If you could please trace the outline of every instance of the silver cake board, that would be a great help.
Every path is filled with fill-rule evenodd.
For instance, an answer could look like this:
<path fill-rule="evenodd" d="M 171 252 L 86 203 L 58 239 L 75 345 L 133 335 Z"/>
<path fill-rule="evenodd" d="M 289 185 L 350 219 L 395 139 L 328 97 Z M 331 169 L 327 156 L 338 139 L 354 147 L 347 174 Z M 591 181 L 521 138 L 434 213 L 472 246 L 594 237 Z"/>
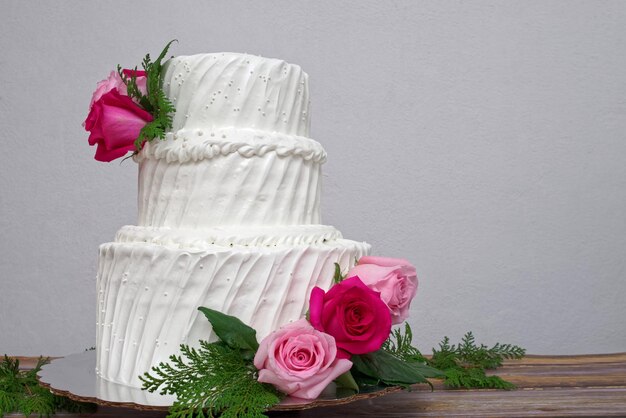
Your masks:
<path fill-rule="evenodd" d="M 51 392 L 57 395 L 64 396 L 76 401 L 93 403 L 104 406 L 120 407 L 141 410 L 148 410 L 167 411 L 176 399 L 174 395 L 163 395 L 105 380 L 96 375 L 95 369 L 96 361 L 96 352 L 92 350 L 56 359 L 44 366 L 38 374 L 38 378 L 42 386 L 49 388 Z M 337 390 L 334 385 L 330 385 L 316 400 L 306 400 L 287 397 L 279 404 L 272 407 L 269 411 L 283 411 L 308 409 L 317 407 L 339 405 L 362 399 L 369 399 L 400 391 L 399 387 L 378 388 L 356 394 L 344 394 Z"/>

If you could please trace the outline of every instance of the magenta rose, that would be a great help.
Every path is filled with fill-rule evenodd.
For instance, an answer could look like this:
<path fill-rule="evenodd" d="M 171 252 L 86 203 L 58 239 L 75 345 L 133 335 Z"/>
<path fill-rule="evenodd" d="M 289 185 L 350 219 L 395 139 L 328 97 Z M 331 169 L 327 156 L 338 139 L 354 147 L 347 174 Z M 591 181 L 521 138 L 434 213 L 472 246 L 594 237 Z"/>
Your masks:
<path fill-rule="evenodd" d="M 316 330 L 303 318 L 296 322 L 289 324 L 274 332 L 262 340 L 254 359 L 254 365 L 259 371 L 258 381 L 274 385 L 279 391 L 294 397 L 306 399 L 316 399 L 330 382 L 349 370 L 352 366 L 352 362 L 346 359 L 338 359 L 335 341 L 332 336 Z"/>
<path fill-rule="evenodd" d="M 350 354 L 364 354 L 378 350 L 390 334 L 391 326 L 391 315 L 386 305 L 381 299 L 379 293 L 366 286 L 359 277 L 354 276 L 336 284 L 327 292 L 316 286 L 311 293 L 309 310 L 311 323 L 315 329 L 325 332 L 333 336 L 340 351 L 337 356 L 344 358 L 349 358 Z"/>
<path fill-rule="evenodd" d="M 89 145 L 97 145 L 95 159 L 99 161 L 108 161 L 124 156 L 127 152 L 135 150 L 134 142 L 138 137 L 141 130 L 147 123 L 153 120 L 152 115 L 137 105 L 130 97 L 121 94 L 114 88 L 105 93 L 94 102 L 84 124 L 86 130 L 90 132 Z"/>
<path fill-rule="evenodd" d="M 357 276 L 370 288 L 380 293 L 381 298 L 386 304 L 391 312 L 393 324 L 399 324 L 406 320 L 409 315 L 410 304 L 416 293 L 418 285 L 418 281 L 415 267 L 405 260 L 392 258 L 367 256 L 361 258 L 356 266 L 351 269 L 347 275 L 348 277 Z"/>

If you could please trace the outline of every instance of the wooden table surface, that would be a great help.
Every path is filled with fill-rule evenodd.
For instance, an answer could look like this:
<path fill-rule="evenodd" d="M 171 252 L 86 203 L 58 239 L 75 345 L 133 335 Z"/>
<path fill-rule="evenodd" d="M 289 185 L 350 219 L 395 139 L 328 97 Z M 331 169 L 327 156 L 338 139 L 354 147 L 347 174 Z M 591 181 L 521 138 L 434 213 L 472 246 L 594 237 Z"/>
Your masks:
<path fill-rule="evenodd" d="M 388 417 L 473 416 L 486 417 L 559 416 L 626 416 L 626 353 L 615 354 L 572 356 L 528 356 L 520 360 L 508 361 L 494 373 L 517 385 L 518 389 L 512 391 L 480 390 L 445 390 L 440 383 L 435 383 L 435 390 L 431 392 L 427 386 L 421 385 L 411 392 L 404 391 L 373 399 L 356 401 L 350 404 L 292 412 L 272 412 L 267 414 L 271 417 Z M 139 411 L 101 406 L 95 414 L 56 414 L 57 417 L 133 417 L 152 418 L 163 417 L 167 414 L 159 412 Z M 22 359 L 28 364 L 28 359 Z"/>

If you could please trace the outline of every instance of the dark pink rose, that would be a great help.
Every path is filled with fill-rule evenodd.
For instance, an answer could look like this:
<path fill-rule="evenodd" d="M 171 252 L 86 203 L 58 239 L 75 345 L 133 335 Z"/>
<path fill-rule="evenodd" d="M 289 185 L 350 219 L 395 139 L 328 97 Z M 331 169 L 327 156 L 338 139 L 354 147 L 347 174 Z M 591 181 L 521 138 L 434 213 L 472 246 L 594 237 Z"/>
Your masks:
<path fill-rule="evenodd" d="M 385 303 L 380 299 L 380 294 L 367 287 L 356 275 L 336 284 L 327 293 L 317 286 L 311 292 L 309 311 L 311 323 L 315 329 L 325 332 L 333 336 L 340 351 L 338 357 L 348 358 L 350 354 L 364 354 L 378 350 L 390 334 L 391 326 L 391 315 Z"/>
<path fill-rule="evenodd" d="M 409 317 L 410 304 L 416 293 L 418 285 L 418 281 L 415 267 L 405 260 L 392 258 L 367 256 L 361 258 L 356 266 L 351 269 L 347 275 L 348 277 L 357 276 L 370 288 L 380 293 L 382 299 L 387 305 L 391 313 L 393 324 L 400 324 Z"/>
<path fill-rule="evenodd" d="M 128 96 L 120 94 L 117 89 L 112 89 L 94 102 L 84 124 L 86 130 L 90 132 L 89 145 L 97 145 L 95 160 L 108 162 L 123 156 L 128 152 L 135 150 L 134 141 L 138 138 L 140 130 L 149 122 L 153 120 L 152 115 L 140 107 L 132 100 Z"/>
<path fill-rule="evenodd" d="M 291 396 L 306 399 L 316 399 L 330 382 L 349 370 L 352 366 L 352 362 L 346 359 L 337 359 L 337 349 L 334 338 L 329 335 L 314 329 L 304 318 L 298 321 L 285 326 L 266 337 L 261 342 L 254 359 L 254 365 L 259 371 L 258 381 L 274 385 L 280 391 Z"/>

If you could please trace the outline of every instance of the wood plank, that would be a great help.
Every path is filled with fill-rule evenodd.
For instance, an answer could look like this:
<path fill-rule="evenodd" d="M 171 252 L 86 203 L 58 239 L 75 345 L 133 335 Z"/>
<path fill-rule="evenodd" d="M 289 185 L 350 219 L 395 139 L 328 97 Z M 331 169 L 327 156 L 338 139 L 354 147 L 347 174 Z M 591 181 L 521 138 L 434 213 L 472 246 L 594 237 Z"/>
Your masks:
<path fill-rule="evenodd" d="M 365 400 L 346 405 L 291 412 L 269 412 L 269 417 L 280 418 L 295 417 L 304 418 L 341 418 L 346 417 L 413 418 L 443 416 L 476 417 L 570 416 L 574 417 L 593 416 L 624 416 L 626 412 L 626 389 L 548 389 L 544 390 L 520 390 L 511 392 L 495 391 L 469 391 L 403 392 L 372 400 Z M 160 418 L 167 415 L 161 412 L 139 411 L 120 408 L 101 407 L 96 414 L 57 414 L 58 417 L 119 417 Z M 12 414 L 6 417 L 22 417 L 22 415 Z"/>
<path fill-rule="evenodd" d="M 505 360 L 504 365 L 510 364 L 527 365 L 565 364 L 569 364 L 573 365 L 578 364 L 590 364 L 612 362 L 626 362 L 626 352 L 622 353 L 611 353 L 603 354 L 581 355 L 527 355 L 523 358 L 519 360 Z"/>
<path fill-rule="evenodd" d="M 490 391 L 463 391 L 403 392 L 372 400 L 359 401 L 352 404 L 336 407 L 331 407 L 302 411 L 297 415 L 285 415 L 272 412 L 271 417 L 323 417 L 327 418 L 352 417 L 395 417 L 399 418 L 406 417 L 458 416 L 467 417 L 511 417 L 534 416 L 624 416 L 626 412 L 626 389 L 547 389 L 545 390 Z"/>
<path fill-rule="evenodd" d="M 510 381 L 520 388 L 554 388 L 577 387 L 626 387 L 626 362 L 605 361 L 601 362 L 577 363 L 573 364 L 561 363 L 549 363 L 531 366 L 509 364 L 499 369 L 494 373 L 506 380 Z"/>
<path fill-rule="evenodd" d="M 434 381 L 436 390 L 432 393 L 426 385 L 420 385 L 412 392 L 403 391 L 379 398 L 362 400 L 350 404 L 292 412 L 269 412 L 270 417 L 382 417 L 421 417 L 444 416 L 479 417 L 562 416 L 626 416 L 626 353 L 567 356 L 529 356 L 519 360 L 506 361 L 504 365 L 493 373 L 516 384 L 520 389 L 512 391 L 482 390 L 445 390 L 441 381 Z M 159 418 L 167 415 L 160 412 L 141 411 L 101 406 L 96 414 L 83 415 L 71 414 L 58 414 L 59 417 L 122 417 Z M 19 357 L 23 367 L 36 365 L 36 358 Z M 22 417 L 14 414 L 9 417 Z"/>

